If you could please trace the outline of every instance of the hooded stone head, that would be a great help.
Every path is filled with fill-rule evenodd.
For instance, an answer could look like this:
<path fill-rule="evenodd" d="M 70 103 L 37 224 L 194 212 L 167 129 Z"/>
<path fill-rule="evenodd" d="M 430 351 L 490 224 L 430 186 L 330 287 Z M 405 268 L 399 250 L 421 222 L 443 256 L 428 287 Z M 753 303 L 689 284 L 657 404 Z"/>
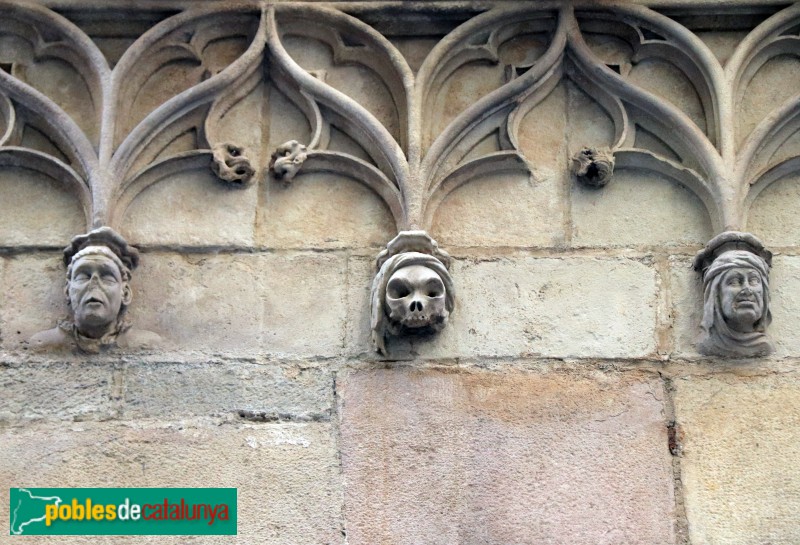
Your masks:
<path fill-rule="evenodd" d="M 704 298 L 703 313 L 698 349 L 702 354 L 735 357 L 752 357 L 766 355 L 772 352 L 774 347 L 765 332 L 771 321 L 769 282 L 769 269 L 772 256 L 755 237 L 746 233 L 727 232 L 714 238 L 695 260 L 695 267 L 703 271 Z"/>
<path fill-rule="evenodd" d="M 386 354 L 385 340 L 387 335 L 424 334 L 439 331 L 444 328 L 455 305 L 455 288 L 446 264 L 449 260 L 447 254 L 441 251 L 427 235 L 414 232 L 405 232 L 389 245 L 388 251 L 379 257 L 379 270 L 373 282 L 371 297 L 371 324 L 373 341 L 378 352 Z M 433 252 L 411 251 L 415 247 Z"/>

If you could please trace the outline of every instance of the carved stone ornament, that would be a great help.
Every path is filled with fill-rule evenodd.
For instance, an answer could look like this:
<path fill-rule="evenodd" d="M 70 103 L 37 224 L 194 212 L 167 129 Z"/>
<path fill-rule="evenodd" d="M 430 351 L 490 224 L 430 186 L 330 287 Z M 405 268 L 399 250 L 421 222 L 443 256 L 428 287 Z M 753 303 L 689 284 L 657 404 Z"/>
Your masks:
<path fill-rule="evenodd" d="M 227 143 L 222 143 L 214 146 L 212 150 L 213 154 L 213 158 L 212 169 L 219 178 L 234 187 L 245 187 L 249 185 L 253 178 L 255 171 L 249 159 L 245 154 L 244 148 Z"/>
<path fill-rule="evenodd" d="M 769 304 L 769 269 L 771 265 L 772 255 L 754 235 L 729 230 L 713 238 L 702 251 L 698 253 L 694 261 L 695 270 L 702 271 L 704 288 L 704 309 L 700 335 L 697 346 L 699 352 L 706 355 L 733 357 L 751 357 L 768 355 L 775 349 L 765 332 L 771 320 Z"/>
<path fill-rule="evenodd" d="M 65 293 L 70 313 L 69 317 L 60 321 L 57 327 L 38 333 L 31 338 L 30 345 L 38 349 L 77 348 L 83 352 L 96 353 L 117 345 L 128 348 L 157 347 L 161 339 L 157 334 L 147 331 L 132 329 L 130 323 L 126 318 L 126 311 L 132 300 L 132 291 L 130 286 L 131 274 L 138 264 L 139 258 L 138 250 L 127 243 L 121 236 L 109 227 L 102 227 L 83 235 L 76 236 L 64 251 L 64 262 L 67 267 Z"/>
<path fill-rule="evenodd" d="M 295 140 L 291 140 L 281 145 L 273 152 L 270 166 L 275 178 L 283 181 L 286 185 L 293 179 L 307 158 L 307 147 Z"/>
<path fill-rule="evenodd" d="M 377 351 L 386 355 L 386 335 L 429 334 L 443 330 L 455 305 L 455 288 L 448 270 L 450 259 L 424 231 L 407 231 L 401 233 L 387 245 L 387 249 L 378 256 L 377 263 L 378 272 L 374 280 L 371 293 L 371 316 L 372 338 Z"/>
<path fill-rule="evenodd" d="M 612 178 L 615 161 L 612 151 L 607 149 L 584 148 L 571 158 L 571 172 L 583 185 L 597 188 L 604 187 Z"/>

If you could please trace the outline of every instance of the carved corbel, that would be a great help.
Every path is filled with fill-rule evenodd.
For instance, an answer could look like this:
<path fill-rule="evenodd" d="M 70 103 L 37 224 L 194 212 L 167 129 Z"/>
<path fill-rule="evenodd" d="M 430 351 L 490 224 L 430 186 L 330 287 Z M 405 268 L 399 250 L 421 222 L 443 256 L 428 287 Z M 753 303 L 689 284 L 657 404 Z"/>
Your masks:
<path fill-rule="evenodd" d="M 66 267 L 66 282 L 64 290 L 69 313 L 55 328 L 37 333 L 30 339 L 30 345 L 37 350 L 75 349 L 88 353 L 96 353 L 119 346 L 127 349 L 155 348 L 161 345 L 161 337 L 153 332 L 132 328 L 127 316 L 127 309 L 133 298 L 133 292 L 130 284 L 132 273 L 139 263 L 139 251 L 134 247 L 129 245 L 122 236 L 109 227 L 102 227 L 85 234 L 76 236 L 64 250 L 63 260 Z"/>
<path fill-rule="evenodd" d="M 597 188 L 601 188 L 608 184 L 612 177 L 615 162 L 613 153 L 610 149 L 584 148 L 572 157 L 570 170 L 580 183 L 586 186 Z"/>
<path fill-rule="evenodd" d="M 307 147 L 294 140 L 291 140 L 279 146 L 272 155 L 271 159 L 270 168 L 275 178 L 282 181 L 287 187 L 307 158 Z"/>
<path fill-rule="evenodd" d="M 255 170 L 246 154 L 246 150 L 242 147 L 227 143 L 221 143 L 214 146 L 212 150 L 213 158 L 212 169 L 219 179 L 226 182 L 233 187 L 244 188 L 250 185 L 255 173 Z"/>
<path fill-rule="evenodd" d="M 754 235 L 735 231 L 727 231 L 713 238 L 694 259 L 694 268 L 702 273 L 704 290 L 703 318 L 700 326 L 701 334 L 697 343 L 698 351 L 705 355 L 732 357 L 752 357 L 769 355 L 775 348 L 765 332 L 771 320 L 769 286 L 769 270 L 773 256 Z"/>
<path fill-rule="evenodd" d="M 443 330 L 455 305 L 455 288 L 449 272 L 450 256 L 438 248 L 438 243 L 423 231 L 404 231 L 387 244 L 387 248 L 380 253 L 376 261 L 377 272 L 371 289 L 371 326 L 373 343 L 379 353 L 386 355 L 386 337 L 390 336 L 431 334 Z"/>

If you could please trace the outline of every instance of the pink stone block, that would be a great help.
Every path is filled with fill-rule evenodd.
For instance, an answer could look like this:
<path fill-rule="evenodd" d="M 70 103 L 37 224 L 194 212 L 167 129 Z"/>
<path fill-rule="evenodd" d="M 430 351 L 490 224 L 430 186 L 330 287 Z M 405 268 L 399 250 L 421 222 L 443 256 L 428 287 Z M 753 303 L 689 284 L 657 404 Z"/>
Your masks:
<path fill-rule="evenodd" d="M 353 373 L 340 380 L 341 447 L 345 489 L 345 513 L 349 545 L 495 544 L 664 545 L 674 543 L 674 511 L 673 480 L 660 382 L 637 374 L 626 375 L 598 373 L 593 377 L 512 373 L 381 370 Z"/>

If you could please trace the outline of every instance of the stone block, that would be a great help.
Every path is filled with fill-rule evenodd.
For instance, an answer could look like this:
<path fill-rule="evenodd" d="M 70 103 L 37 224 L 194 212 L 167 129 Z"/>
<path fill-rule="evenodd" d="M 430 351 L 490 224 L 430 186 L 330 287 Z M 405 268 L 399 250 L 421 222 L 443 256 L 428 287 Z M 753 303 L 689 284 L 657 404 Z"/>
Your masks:
<path fill-rule="evenodd" d="M 86 226 L 86 219 L 77 195 L 73 194 L 61 183 L 43 174 L 24 168 L 3 166 L 0 170 L 0 246 L 39 246 L 50 245 L 58 247 L 66 246 L 75 234 L 85 232 Z"/>
<path fill-rule="evenodd" d="M 676 414 L 683 433 L 682 479 L 691 543 L 699 545 L 735 545 L 746 543 L 788 545 L 800 542 L 800 521 L 797 516 L 800 505 L 800 471 L 796 462 L 800 456 L 800 389 L 796 373 L 761 377 L 729 376 L 680 378 L 673 381 L 677 391 L 675 401 Z"/>
<path fill-rule="evenodd" d="M 27 360 L 22 363 L 0 363 L 0 424 L 18 424 L 28 420 L 49 419 L 58 420 L 103 420 L 117 415 L 117 409 L 113 389 L 113 365 L 84 362 L 36 362 Z"/>
<path fill-rule="evenodd" d="M 216 177 L 210 168 L 183 171 L 160 180 L 140 194 L 129 206 L 119 231 L 133 245 L 236 246 L 253 246 L 257 201 L 256 184 L 245 189 L 239 189 L 228 187 Z"/>
<path fill-rule="evenodd" d="M 157 332 L 171 345 L 182 350 L 197 350 L 217 353 L 299 355 L 335 355 L 342 351 L 345 313 L 345 261 L 334 255 L 311 254 L 301 255 L 201 255 L 145 254 L 133 282 L 134 296 L 131 314 L 137 326 Z"/>
<path fill-rule="evenodd" d="M 248 544 L 257 542 L 284 545 L 342 544 L 339 465 L 330 425 L 321 423 L 234 425 L 217 422 L 184 422 L 178 423 L 143 422 L 129 423 L 88 423 L 55 429 L 41 424 L 23 430 L 7 429 L 0 432 L 0 502 L 8 506 L 8 487 L 236 487 L 238 491 L 238 535 L 212 537 L 158 536 L 114 537 L 112 543 L 197 544 Z M 51 544 L 96 544 L 98 537 L 38 537 L 36 543 Z M 0 512 L 0 524 L 8 527 L 8 510 Z"/>
<path fill-rule="evenodd" d="M 333 402 L 333 379 L 331 373 L 319 368 L 305 368 L 293 365 L 284 366 L 243 363 L 182 363 L 142 362 L 128 364 L 125 369 L 125 402 L 123 415 L 127 418 L 152 418 L 181 417 L 191 415 L 207 415 L 236 414 L 240 411 L 248 411 L 266 419 L 288 418 L 328 420 Z"/>
<path fill-rule="evenodd" d="M 737 125 L 736 130 L 737 144 L 741 144 L 744 140 L 757 126 L 763 120 L 780 106 L 788 102 L 794 95 L 793 91 L 800 83 L 800 76 L 797 59 L 787 55 L 780 55 L 772 58 L 759 69 L 758 76 L 753 78 L 746 91 L 742 96 L 742 101 L 737 111 Z"/>
<path fill-rule="evenodd" d="M 346 311 L 347 284 L 346 279 L 346 260 L 338 255 L 314 254 L 301 254 L 292 256 L 265 256 L 264 267 L 264 293 L 263 352 L 280 356 L 334 356 L 343 352 Z"/>
<path fill-rule="evenodd" d="M 434 337 L 391 338 L 388 347 L 391 356 L 396 359 L 495 356 L 538 355 L 548 357 L 641 357 L 655 352 L 656 298 L 655 272 L 645 264 L 630 259 L 552 258 L 519 257 L 482 261 L 455 260 L 451 271 L 457 290 L 456 307 L 446 328 Z M 361 266 L 351 272 L 350 299 L 359 303 L 351 307 L 349 339 L 355 339 L 355 350 L 362 350 L 369 344 L 369 288 L 374 270 Z"/>
<path fill-rule="evenodd" d="M 157 332 L 168 345 L 187 350 L 236 351 L 241 354 L 254 353 L 259 350 L 263 331 L 263 259 L 255 256 L 225 256 L 157 254 L 144 254 L 132 282 L 133 298 L 129 313 L 135 326 Z"/>
<path fill-rule="evenodd" d="M 691 119 L 701 131 L 706 131 L 706 119 L 703 104 L 698 94 L 697 85 L 684 71 L 666 60 L 651 58 L 646 61 L 634 63 L 626 79 L 632 84 L 657 96 L 673 106 L 679 109 Z"/>
<path fill-rule="evenodd" d="M 699 355 L 695 347 L 695 342 L 700 331 L 699 327 L 703 317 L 703 285 L 701 275 L 692 268 L 692 259 L 688 257 L 672 256 L 669 261 L 669 295 L 671 302 L 673 355 L 680 357 L 686 356 L 695 357 Z"/>
<path fill-rule="evenodd" d="M 770 292 L 773 321 L 768 330 L 769 335 L 775 344 L 777 356 L 800 356 L 800 325 L 797 319 L 800 314 L 800 257 L 792 256 L 778 256 L 773 259 L 773 265 L 770 275 Z"/>
<path fill-rule="evenodd" d="M 345 343 L 345 349 L 348 355 L 369 354 L 375 353 L 372 343 L 370 333 L 370 295 L 371 287 L 375 274 L 375 260 L 370 258 L 353 257 L 348 260 L 348 283 L 346 332 Z"/>
<path fill-rule="evenodd" d="M 666 545 L 674 543 L 673 480 L 660 382 L 640 376 L 597 373 L 590 377 L 512 373 L 413 371 L 396 369 L 350 373 L 339 381 L 346 526 L 349 545 L 391 543 L 396 545 L 513 543 L 628 544 Z"/>
<path fill-rule="evenodd" d="M 22 254 L 3 258 L 2 287 L 0 301 L 0 334 L 3 346 L 10 349 L 25 348 L 30 337 L 38 332 L 55 327 L 60 319 L 68 315 L 65 291 L 65 270 L 60 252 L 45 252 L 35 254 Z"/>
<path fill-rule="evenodd" d="M 607 186 L 601 189 L 587 188 L 573 181 L 571 196 L 571 208 L 573 229 L 571 242 L 576 246 L 634 246 L 704 244 L 713 234 L 709 215 L 701 201 L 690 191 L 667 179 L 650 172 L 617 168 Z"/>
<path fill-rule="evenodd" d="M 397 231 L 390 210 L 378 195 L 359 182 L 329 173 L 313 173 L 303 174 L 302 169 L 289 187 L 284 187 L 279 183 L 269 183 L 259 190 L 265 193 L 263 206 L 259 208 L 258 240 L 261 245 L 277 248 L 380 248 L 395 236 Z"/>

